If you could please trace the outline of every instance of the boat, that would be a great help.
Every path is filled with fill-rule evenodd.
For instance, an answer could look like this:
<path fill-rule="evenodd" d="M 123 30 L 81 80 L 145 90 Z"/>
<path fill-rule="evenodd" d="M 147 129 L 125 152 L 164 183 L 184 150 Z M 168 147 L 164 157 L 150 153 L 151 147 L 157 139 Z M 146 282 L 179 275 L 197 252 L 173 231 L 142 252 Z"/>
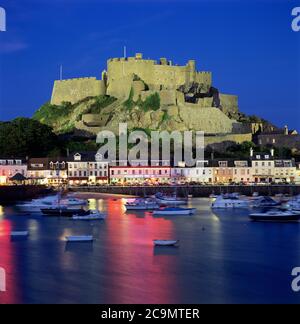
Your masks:
<path fill-rule="evenodd" d="M 147 198 L 146 199 L 140 198 L 130 201 L 125 204 L 126 211 L 127 210 L 154 210 L 159 208 L 160 207 L 155 200 Z"/>
<path fill-rule="evenodd" d="M 12 231 L 11 234 L 12 237 L 25 237 L 29 235 L 29 232 L 27 231 Z"/>
<path fill-rule="evenodd" d="M 236 208 L 249 208 L 249 202 L 246 200 L 241 199 L 235 196 L 227 195 L 225 196 L 220 196 L 211 204 L 211 208 L 213 209 L 217 209 Z"/>
<path fill-rule="evenodd" d="M 106 219 L 107 215 L 96 210 L 89 210 L 83 215 L 78 215 L 76 214 L 72 216 L 72 219 L 75 220 L 102 220 Z"/>
<path fill-rule="evenodd" d="M 255 199 L 252 205 L 255 208 L 271 208 L 281 206 L 281 203 L 276 201 L 270 197 L 268 196 L 263 196 L 261 197 L 257 197 L 259 198 Z"/>
<path fill-rule="evenodd" d="M 286 203 L 286 208 L 290 209 L 294 211 L 300 211 L 300 196 L 297 196 L 295 197 Z"/>
<path fill-rule="evenodd" d="M 66 241 L 69 242 L 92 242 L 94 240 L 93 236 L 89 235 L 84 235 L 80 236 L 66 236 Z"/>
<path fill-rule="evenodd" d="M 196 208 L 186 208 L 172 207 L 169 207 L 165 208 L 153 211 L 153 215 L 155 216 L 172 215 L 170 216 L 179 215 L 191 215 L 195 214 L 196 210 Z"/>
<path fill-rule="evenodd" d="M 75 198 L 64 198 L 66 199 L 61 199 L 59 203 L 61 204 L 59 205 L 76 206 L 84 206 L 88 204 L 88 201 L 86 200 Z"/>
<path fill-rule="evenodd" d="M 58 207 L 45 208 L 41 209 L 41 211 L 42 213 L 47 216 L 58 216 L 71 217 L 74 215 L 85 215 L 86 211 L 84 209 L 80 209 L 70 208 L 62 206 L 60 206 Z"/>
<path fill-rule="evenodd" d="M 161 193 L 157 193 L 155 196 L 157 202 L 164 205 L 181 205 L 189 203 L 187 199 L 177 197 L 177 195 L 175 194 L 170 196 L 164 195 Z"/>
<path fill-rule="evenodd" d="M 261 221 L 268 222 L 266 221 L 275 222 L 292 222 L 299 221 L 300 217 L 300 212 L 287 211 L 269 210 L 269 211 L 262 213 L 253 213 L 249 215 L 249 218 L 253 221 Z"/>
<path fill-rule="evenodd" d="M 60 206 L 66 207 L 79 206 L 83 206 L 87 205 L 87 201 L 85 200 L 74 198 L 66 198 L 60 199 L 60 198 L 59 194 L 55 196 L 51 196 L 40 199 L 35 199 L 30 202 L 19 204 L 16 205 L 17 208 L 23 212 L 34 213 L 41 212 L 41 209 L 44 209 L 49 207 L 56 208 Z"/>
<path fill-rule="evenodd" d="M 153 242 L 155 246 L 173 246 L 179 243 L 179 240 L 154 240 Z"/>

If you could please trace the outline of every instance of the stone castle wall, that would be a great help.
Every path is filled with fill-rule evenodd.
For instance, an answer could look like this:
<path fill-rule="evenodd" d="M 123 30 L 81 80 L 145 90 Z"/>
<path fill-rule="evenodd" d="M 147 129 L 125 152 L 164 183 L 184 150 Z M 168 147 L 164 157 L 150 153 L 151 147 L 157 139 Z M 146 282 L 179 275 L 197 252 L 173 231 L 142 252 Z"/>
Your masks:
<path fill-rule="evenodd" d="M 116 58 L 108 60 L 107 64 L 108 88 L 108 94 L 116 96 L 124 96 L 124 92 L 120 87 L 120 81 L 129 76 L 136 75 L 145 82 L 151 91 L 170 90 L 175 90 L 180 86 L 192 82 L 202 83 L 208 87 L 210 87 L 212 83 L 212 74 L 209 72 L 197 72 L 195 65 L 196 65 L 195 61 L 191 60 L 184 66 L 173 65 L 164 58 L 160 59 L 159 65 L 155 60 L 148 60 L 142 59 L 142 54 L 137 54 L 136 57 L 122 58 Z"/>
<path fill-rule="evenodd" d="M 58 105 L 64 102 L 68 102 L 75 103 L 87 97 L 91 96 L 95 96 L 104 95 L 106 92 L 106 87 L 104 81 L 92 77 L 90 78 L 81 78 L 71 79 L 59 81 L 55 81 L 51 99 L 51 104 Z"/>

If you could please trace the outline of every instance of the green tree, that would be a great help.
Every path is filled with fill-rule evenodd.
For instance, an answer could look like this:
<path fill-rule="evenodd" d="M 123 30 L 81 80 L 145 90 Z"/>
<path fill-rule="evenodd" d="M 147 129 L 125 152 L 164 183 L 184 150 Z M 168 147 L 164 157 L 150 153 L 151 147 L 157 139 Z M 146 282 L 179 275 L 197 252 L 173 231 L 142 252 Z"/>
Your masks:
<path fill-rule="evenodd" d="M 59 147 L 59 142 L 57 137 L 49 126 L 42 124 L 38 121 L 27 118 L 17 118 L 17 119 L 0 124 L 0 155 L 5 156 L 18 156 L 23 157 L 28 156 L 32 157 L 47 156 L 48 153 L 58 147 Z"/>

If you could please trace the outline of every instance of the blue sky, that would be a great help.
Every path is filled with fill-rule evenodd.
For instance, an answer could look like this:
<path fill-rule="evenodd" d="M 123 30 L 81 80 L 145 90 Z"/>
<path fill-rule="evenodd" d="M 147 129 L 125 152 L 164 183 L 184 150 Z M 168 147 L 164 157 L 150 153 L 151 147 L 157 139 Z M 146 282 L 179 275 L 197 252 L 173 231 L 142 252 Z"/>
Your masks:
<path fill-rule="evenodd" d="M 291 12 L 293 7 L 300 6 L 300 1 L 286 0 L 163 0 L 37 0 L 1 0 L 0 6 L 5 8 L 7 13 L 7 32 L 0 32 L 0 120 L 6 120 L 20 116 L 31 116 L 39 106 L 50 100 L 53 81 L 59 77 L 59 65 L 64 64 L 64 78 L 91 76 L 100 76 L 108 58 L 122 56 L 123 46 L 127 45 L 128 55 L 133 55 L 137 52 L 143 52 L 145 57 L 153 58 L 166 57 L 179 64 L 185 64 L 188 59 L 196 59 L 198 70 L 213 71 L 213 84 L 224 93 L 239 95 L 240 110 L 246 113 L 259 115 L 281 126 L 288 124 L 290 128 L 300 128 L 300 33 L 293 32 L 291 28 L 292 17 Z"/>

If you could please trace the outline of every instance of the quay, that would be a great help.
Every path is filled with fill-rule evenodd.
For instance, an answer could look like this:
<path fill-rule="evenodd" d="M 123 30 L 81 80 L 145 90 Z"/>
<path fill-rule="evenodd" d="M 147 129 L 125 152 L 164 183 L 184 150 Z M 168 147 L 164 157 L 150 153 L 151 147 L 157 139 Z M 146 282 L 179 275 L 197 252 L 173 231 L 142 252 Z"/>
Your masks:
<path fill-rule="evenodd" d="M 194 197 L 208 197 L 212 194 L 221 194 L 238 192 L 243 195 L 250 196 L 255 192 L 261 195 L 273 196 L 277 194 L 281 194 L 296 195 L 300 194 L 300 185 L 227 185 L 229 186 L 221 185 L 199 185 L 175 186 L 159 185 L 161 186 L 77 186 L 69 187 L 69 191 L 74 192 L 88 192 L 108 194 L 115 194 L 139 196 L 144 196 L 153 195 L 158 192 L 169 193 L 177 192 L 178 196 L 184 196 L 191 195 Z"/>

